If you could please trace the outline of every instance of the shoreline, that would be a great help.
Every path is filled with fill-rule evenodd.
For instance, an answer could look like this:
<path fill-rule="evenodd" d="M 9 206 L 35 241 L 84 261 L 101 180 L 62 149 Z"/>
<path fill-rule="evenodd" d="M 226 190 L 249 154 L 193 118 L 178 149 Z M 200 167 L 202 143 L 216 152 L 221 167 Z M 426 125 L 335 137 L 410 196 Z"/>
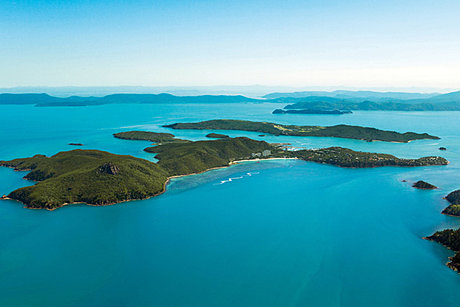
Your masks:
<path fill-rule="evenodd" d="M 176 175 L 168 177 L 163 186 L 163 190 L 160 192 L 151 196 L 145 198 L 133 199 L 129 199 L 116 202 L 112 203 L 102 204 L 93 204 L 82 202 L 64 203 L 58 207 L 54 208 L 38 208 L 28 207 L 24 202 L 11 198 L 6 195 L 0 197 L 0 200 L 10 200 L 18 202 L 24 205 L 23 208 L 34 210 L 44 210 L 53 211 L 61 208 L 65 206 L 76 204 L 83 204 L 89 206 L 96 207 L 109 206 L 123 203 L 128 202 L 141 200 L 145 200 L 161 195 L 167 191 L 167 186 L 171 181 L 172 179 L 184 177 L 194 175 L 198 175 L 210 171 L 225 168 L 244 162 L 258 162 L 268 160 L 287 160 L 291 159 L 296 160 L 302 160 L 297 158 L 283 158 L 279 157 L 281 158 L 251 159 L 239 160 L 231 161 L 228 165 L 215 167 L 207 169 L 201 172 L 192 173 L 183 175 Z M 16 171 L 22 171 L 21 169 Z M 15 167 L 9 167 L 14 168 Z"/>

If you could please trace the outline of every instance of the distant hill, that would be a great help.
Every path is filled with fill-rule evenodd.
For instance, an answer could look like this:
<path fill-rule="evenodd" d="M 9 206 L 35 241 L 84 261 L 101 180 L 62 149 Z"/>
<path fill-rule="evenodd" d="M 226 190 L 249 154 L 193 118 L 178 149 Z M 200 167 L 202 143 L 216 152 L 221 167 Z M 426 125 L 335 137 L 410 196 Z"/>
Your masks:
<path fill-rule="evenodd" d="M 263 102 L 263 100 L 250 98 L 238 95 L 213 95 L 191 96 L 176 96 L 169 94 L 114 94 L 101 97 L 90 97 L 72 96 L 65 98 L 56 97 L 45 94 L 0 94 L 0 105 L 10 104 L 11 105 L 24 105 L 29 104 L 42 107 L 57 106 L 85 106 L 109 104 L 140 104 L 163 103 L 233 103 L 256 102 Z"/>
<path fill-rule="evenodd" d="M 374 99 L 352 98 L 345 98 L 322 96 L 311 96 L 300 98 L 290 97 L 276 98 L 269 101 L 284 103 L 288 104 L 284 109 L 306 109 L 329 110 L 374 110 L 397 111 L 455 111 L 460 110 L 460 92 L 452 92 L 452 93 L 437 95 L 428 98 L 418 99 L 402 99 L 378 98 Z"/>
<path fill-rule="evenodd" d="M 144 104 L 167 103 L 257 103 L 267 102 L 272 103 L 286 103 L 285 109 L 305 109 L 322 111 L 339 110 L 345 111 L 358 110 L 412 111 L 447 111 L 460 110 L 460 92 L 436 95 L 428 98 L 418 99 L 407 99 L 389 98 L 390 96 L 411 97 L 424 96 L 433 94 L 402 93 L 392 92 L 382 93 L 361 91 L 357 92 L 347 91 L 337 91 L 333 92 L 302 92 L 303 93 L 314 93 L 318 94 L 325 93 L 330 96 L 286 97 L 267 99 L 259 99 L 251 98 L 240 95 L 212 95 L 190 96 L 177 96 L 170 94 L 113 94 L 101 97 L 90 96 L 86 97 L 82 96 L 58 97 L 43 93 L 39 94 L 14 94 L 8 93 L 0 94 L 0 105 L 33 105 L 41 107 L 62 106 L 89 106 L 109 104 Z M 354 97 L 345 99 L 345 96 L 356 95 L 377 95 L 378 93 L 383 97 L 365 98 Z M 330 97 L 334 92 L 337 97 Z"/>
<path fill-rule="evenodd" d="M 394 99 L 401 100 L 420 99 L 424 99 L 433 97 L 439 95 L 438 93 L 418 93 L 396 92 L 386 92 L 364 91 L 335 90 L 337 91 L 326 92 L 328 91 L 308 91 L 285 93 L 271 93 L 262 97 L 266 99 L 289 98 L 303 98 L 313 96 L 329 97 L 345 99 L 349 99 L 358 98 L 364 100 L 385 100 Z"/>

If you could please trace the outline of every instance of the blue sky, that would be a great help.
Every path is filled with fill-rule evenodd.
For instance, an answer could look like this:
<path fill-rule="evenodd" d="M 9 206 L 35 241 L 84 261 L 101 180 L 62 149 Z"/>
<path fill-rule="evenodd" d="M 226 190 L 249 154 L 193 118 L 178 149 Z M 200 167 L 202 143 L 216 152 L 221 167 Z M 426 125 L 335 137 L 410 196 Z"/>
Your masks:
<path fill-rule="evenodd" d="M 147 86 L 244 85 L 258 84 L 307 87 L 326 86 L 349 88 L 460 88 L 460 1 L 392 1 L 300 1 L 296 0 L 276 1 L 55 1 L 0 1 L 0 87 L 21 86 L 67 86 L 143 85 Z"/>

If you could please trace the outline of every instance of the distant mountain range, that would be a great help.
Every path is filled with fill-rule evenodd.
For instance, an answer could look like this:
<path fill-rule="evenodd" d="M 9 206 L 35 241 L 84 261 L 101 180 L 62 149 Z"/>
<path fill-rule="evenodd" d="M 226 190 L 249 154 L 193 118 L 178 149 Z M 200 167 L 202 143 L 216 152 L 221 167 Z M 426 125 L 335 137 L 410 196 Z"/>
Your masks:
<path fill-rule="evenodd" d="M 354 92 L 355 97 L 349 98 L 342 98 L 326 96 L 287 97 L 282 97 L 270 99 L 270 101 L 289 104 L 284 109 L 296 109 L 341 110 L 377 110 L 400 111 L 437 111 L 460 110 L 460 91 L 446 94 L 439 94 L 423 98 L 413 98 L 409 99 L 391 98 L 392 95 L 396 97 L 401 94 L 407 94 L 405 93 L 381 93 L 381 96 L 372 98 L 368 97 L 359 97 L 363 92 Z M 406 97 L 417 97 L 417 95 L 426 95 L 424 94 L 417 94 L 407 93 L 411 95 Z M 373 93 L 371 92 L 365 92 L 363 93 Z"/>
<path fill-rule="evenodd" d="M 230 95 L 213 95 L 191 96 L 176 96 L 169 94 L 116 94 L 99 97 L 92 97 L 73 96 L 65 98 L 56 97 L 45 94 L 0 94 L 0 105 L 4 104 L 15 105 L 33 105 L 41 107 L 60 106 L 89 106 L 109 104 L 144 104 L 167 103 L 234 103 L 259 102 L 263 101 L 259 99 L 254 99 L 239 95 L 232 96 Z"/>
<path fill-rule="evenodd" d="M 266 99 L 289 98 L 303 98 L 313 96 L 326 97 L 330 97 L 342 99 L 351 99 L 355 98 L 359 99 L 376 100 L 387 100 L 396 99 L 400 100 L 417 99 L 421 99 L 430 98 L 441 94 L 437 93 L 419 93 L 397 92 L 387 92 L 363 91 L 335 90 L 337 91 L 304 91 L 300 92 L 280 93 L 272 93 L 262 96 Z"/>
<path fill-rule="evenodd" d="M 0 105 L 33 105 L 42 107 L 57 106 L 88 106 L 110 104 L 144 104 L 167 103 L 265 103 L 286 103 L 285 109 L 310 110 L 376 110 L 399 111 L 445 111 L 460 110 L 460 91 L 446 94 L 432 94 L 395 92 L 345 91 L 324 92 L 312 91 L 281 94 L 277 93 L 266 95 L 264 99 L 251 98 L 240 95 L 212 95 L 190 96 L 177 96 L 170 94 L 113 94 L 101 97 L 91 96 L 87 97 L 81 96 L 57 97 L 46 94 L 16 94 L 8 93 L 0 94 Z M 288 95 L 284 97 L 277 97 L 280 95 Z"/>

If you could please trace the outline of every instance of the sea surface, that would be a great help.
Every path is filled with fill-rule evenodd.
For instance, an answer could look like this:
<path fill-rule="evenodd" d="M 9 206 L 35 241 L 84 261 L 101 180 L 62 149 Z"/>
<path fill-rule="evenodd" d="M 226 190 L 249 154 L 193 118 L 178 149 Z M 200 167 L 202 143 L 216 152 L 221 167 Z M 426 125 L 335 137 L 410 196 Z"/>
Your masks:
<path fill-rule="evenodd" d="M 83 143 L 85 149 L 98 149 L 120 154 L 128 154 L 155 161 L 154 155 L 142 151 L 150 142 L 114 139 L 112 133 L 136 129 L 175 133 L 176 137 L 200 140 L 210 131 L 169 130 L 161 125 L 178 122 L 228 118 L 310 125 L 353 124 L 400 131 L 425 132 L 440 136 L 442 140 L 423 140 L 404 144 L 312 137 L 259 136 L 255 133 L 235 131 L 222 132 L 234 136 L 245 136 L 277 143 L 287 142 L 296 147 L 316 148 L 338 145 L 356 150 L 389 153 L 402 157 L 412 158 L 430 155 L 442 155 L 451 162 L 448 166 L 410 168 L 390 167 L 367 169 L 348 169 L 295 160 L 277 160 L 243 163 L 227 168 L 172 180 L 164 194 L 155 198 L 103 207 L 72 205 L 53 211 L 25 209 L 15 201 L 0 201 L 0 306 L 460 306 L 460 275 L 444 266 L 452 252 L 437 244 L 421 239 L 437 230 L 449 227 L 460 227 L 460 219 L 439 214 L 448 204 L 443 197 L 460 186 L 460 112 L 356 112 L 344 115 L 272 115 L 271 110 L 284 106 L 275 104 L 160 104 L 156 105 L 118 105 L 42 108 L 30 106 L 0 106 L 0 161 L 40 154 L 52 155 L 60 151 L 76 149 L 69 142 Z M 26 173 L 0 167 L 0 194 L 7 194 L 14 189 L 34 183 L 21 179 Z M 440 188 L 432 192 L 413 189 L 410 183 L 424 179 Z M 448 148 L 444 153 L 438 150 L 441 145 Z"/>

